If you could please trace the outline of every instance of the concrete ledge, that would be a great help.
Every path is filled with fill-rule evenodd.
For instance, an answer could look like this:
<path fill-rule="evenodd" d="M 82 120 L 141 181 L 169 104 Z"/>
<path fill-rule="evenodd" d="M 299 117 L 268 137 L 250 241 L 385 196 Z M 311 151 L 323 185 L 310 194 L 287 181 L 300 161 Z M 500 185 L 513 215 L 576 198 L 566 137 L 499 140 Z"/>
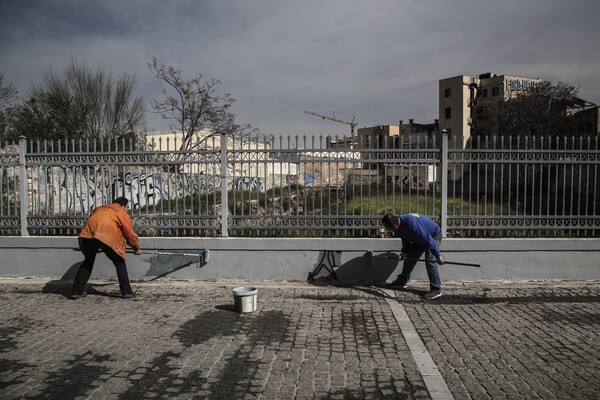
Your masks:
<path fill-rule="evenodd" d="M 195 280 L 305 280 L 310 272 L 323 265 L 334 270 L 341 281 L 348 283 L 382 282 L 395 277 L 401 268 L 398 261 L 382 257 L 383 253 L 399 250 L 400 242 L 395 239 L 330 239 L 244 238 L 140 238 L 144 254 L 140 256 L 128 255 L 127 261 L 130 276 L 132 280 L 149 279 L 166 273 L 165 278 Z M 441 270 L 443 279 L 452 281 L 521 280 L 600 280 L 600 239 L 445 239 L 442 244 L 442 250 L 447 260 L 481 264 L 481 268 L 446 265 Z M 81 253 L 72 250 L 77 247 L 77 237 L 0 237 L 0 276 L 11 277 L 37 276 L 72 278 L 82 259 Z M 195 257 L 155 255 L 159 251 L 194 252 L 210 249 L 210 260 L 198 268 Z M 105 256 L 99 254 L 93 276 L 99 278 L 115 278 L 114 268 Z M 415 270 L 414 279 L 427 280 L 424 266 L 420 263 Z"/>

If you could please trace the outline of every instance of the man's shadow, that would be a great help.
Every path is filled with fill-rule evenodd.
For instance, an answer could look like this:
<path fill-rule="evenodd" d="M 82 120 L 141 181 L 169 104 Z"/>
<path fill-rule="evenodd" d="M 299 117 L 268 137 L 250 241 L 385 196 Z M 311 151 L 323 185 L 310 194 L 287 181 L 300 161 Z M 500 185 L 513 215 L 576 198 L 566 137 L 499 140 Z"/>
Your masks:
<path fill-rule="evenodd" d="M 77 262 L 69 267 L 62 277 L 56 280 L 47 281 L 42 288 L 42 293 L 59 294 L 67 298 L 71 294 L 73 281 L 82 262 Z M 107 282 L 105 283 L 88 283 L 86 286 L 85 292 L 90 295 L 94 295 L 110 297 L 121 297 L 120 293 L 115 293 L 115 294 L 96 289 L 101 287 L 114 285 L 118 282 Z"/>
<path fill-rule="evenodd" d="M 344 285 L 379 285 L 384 286 L 388 279 L 398 266 L 399 262 L 398 256 L 391 252 L 374 255 L 369 251 L 365 252 L 362 256 L 353 258 L 340 264 L 341 252 L 329 251 L 325 251 L 320 254 L 319 260 L 312 272 L 309 274 L 308 281 L 311 283 L 320 283 Z"/>

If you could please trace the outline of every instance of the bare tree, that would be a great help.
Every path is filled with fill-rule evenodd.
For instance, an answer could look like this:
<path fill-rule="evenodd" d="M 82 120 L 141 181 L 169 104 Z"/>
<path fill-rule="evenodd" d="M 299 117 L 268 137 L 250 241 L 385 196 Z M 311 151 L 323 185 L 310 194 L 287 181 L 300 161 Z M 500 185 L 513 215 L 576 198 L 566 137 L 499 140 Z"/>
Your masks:
<path fill-rule="evenodd" d="M 3 86 L 4 74 L 0 72 L 0 109 L 1 109 L 13 103 L 17 98 L 17 92 L 15 88 L 11 84 L 8 86 Z"/>
<path fill-rule="evenodd" d="M 72 62 L 66 70 L 63 80 L 51 73 L 46 78 L 47 87 L 45 90 L 50 93 L 55 92 L 66 91 L 73 100 L 73 108 L 79 115 L 84 124 L 83 128 L 85 136 L 93 138 L 104 138 L 110 140 L 118 139 L 130 136 L 144 126 L 144 111 L 143 100 L 139 97 L 134 98 L 133 91 L 135 84 L 135 78 L 127 74 L 113 81 L 112 74 L 106 74 L 99 67 L 95 72 L 83 65 Z"/>
<path fill-rule="evenodd" d="M 551 84 L 550 82 L 544 81 L 513 97 L 500 100 L 496 102 L 481 102 L 477 110 L 477 122 L 484 132 L 506 136 L 533 137 L 545 137 L 565 133 L 571 126 L 569 115 L 569 110 L 576 106 L 581 100 L 577 98 L 578 89 L 565 83 Z"/>
<path fill-rule="evenodd" d="M 142 99 L 134 96 L 135 78 L 128 75 L 115 79 L 110 74 L 106 74 L 99 68 L 94 72 L 83 64 L 72 61 L 61 77 L 50 70 L 44 77 L 44 85 L 33 87 L 31 97 L 11 110 L 8 125 L 9 136 L 16 137 L 23 135 L 31 139 L 82 138 L 98 139 L 106 142 L 121 139 L 137 139 L 138 133 L 144 129 L 145 123 L 144 105 Z"/>
<path fill-rule="evenodd" d="M 155 58 L 148 64 L 150 72 L 169 86 L 162 91 L 165 97 L 164 101 L 152 100 L 152 108 L 164 118 L 173 121 L 170 127 L 173 133 L 182 133 L 181 149 L 191 149 L 198 146 L 202 146 L 212 136 L 222 134 L 234 135 L 238 137 L 246 137 L 257 131 L 249 125 L 239 125 L 235 122 L 236 116 L 231 110 L 231 106 L 236 100 L 228 93 L 218 93 L 218 87 L 222 84 L 220 80 L 213 78 L 205 81 L 201 73 L 188 80 L 182 77 L 182 71 L 171 66 L 160 63 Z M 203 131 L 210 133 L 200 138 L 199 135 Z"/>
<path fill-rule="evenodd" d="M 11 112 L 11 106 L 17 99 L 17 92 L 15 88 L 11 84 L 8 86 L 3 86 L 4 74 L 0 72 L 0 148 L 8 138 L 7 134 L 8 126 L 8 119 Z"/>

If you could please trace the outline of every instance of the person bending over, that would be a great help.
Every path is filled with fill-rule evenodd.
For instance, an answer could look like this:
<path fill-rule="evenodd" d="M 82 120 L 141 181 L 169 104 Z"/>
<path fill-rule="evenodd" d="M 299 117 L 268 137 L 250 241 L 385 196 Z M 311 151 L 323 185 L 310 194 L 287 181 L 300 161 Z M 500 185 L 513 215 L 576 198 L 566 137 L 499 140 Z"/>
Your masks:
<path fill-rule="evenodd" d="M 440 247 L 442 236 L 440 227 L 432 220 L 421 214 L 407 214 L 399 216 L 388 214 L 382 218 L 382 223 L 387 230 L 393 231 L 394 236 L 401 238 L 402 244 L 400 260 L 404 260 L 402 272 L 389 286 L 395 287 L 406 288 L 410 280 L 411 274 L 419 258 L 425 252 L 426 268 L 430 285 L 430 291 L 423 297 L 426 299 L 434 299 L 442 296 L 442 285 L 438 265 L 444 264 L 443 258 L 440 252 Z"/>
<path fill-rule="evenodd" d="M 97 253 L 102 250 L 113 263 L 116 269 L 121 293 L 124 298 L 134 298 L 126 267 L 126 242 L 134 250 L 134 254 L 138 255 L 142 254 L 138 236 L 133 229 L 131 219 L 127 211 L 128 199 L 124 197 L 119 197 L 110 204 L 100 206 L 95 208 L 87 220 L 79 236 L 79 247 L 85 258 L 78 270 L 74 280 L 71 293 L 69 298 L 76 299 L 86 295 L 85 287 L 91 275 Z"/>

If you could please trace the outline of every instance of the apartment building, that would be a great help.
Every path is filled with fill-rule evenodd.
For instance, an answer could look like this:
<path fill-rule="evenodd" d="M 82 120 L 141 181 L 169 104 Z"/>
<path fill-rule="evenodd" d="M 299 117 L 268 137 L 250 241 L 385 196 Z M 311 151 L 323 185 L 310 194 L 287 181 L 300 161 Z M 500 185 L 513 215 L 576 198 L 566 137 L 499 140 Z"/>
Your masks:
<path fill-rule="evenodd" d="M 439 124 L 441 130 L 446 129 L 451 140 L 449 145 L 459 148 L 464 148 L 470 137 L 475 136 L 477 127 L 475 121 L 477 117 L 477 106 L 487 102 L 496 102 L 500 99 L 508 99 L 528 90 L 535 85 L 543 81 L 538 78 L 524 77 L 512 75 L 499 75 L 487 73 L 474 77 L 462 75 L 439 80 Z"/>

